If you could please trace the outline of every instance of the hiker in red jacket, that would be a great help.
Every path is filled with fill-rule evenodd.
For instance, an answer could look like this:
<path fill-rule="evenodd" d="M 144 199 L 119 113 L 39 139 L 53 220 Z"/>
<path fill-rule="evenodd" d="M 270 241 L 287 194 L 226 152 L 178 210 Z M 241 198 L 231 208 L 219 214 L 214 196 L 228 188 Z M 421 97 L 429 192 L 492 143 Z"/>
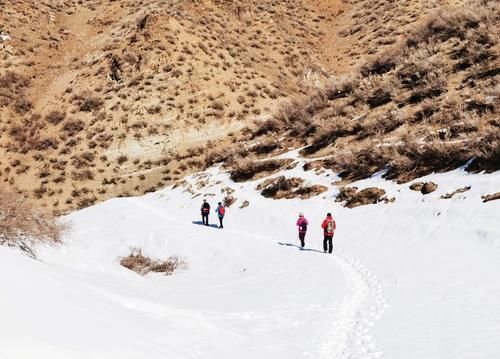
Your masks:
<path fill-rule="evenodd" d="M 323 228 L 324 236 L 323 245 L 324 253 L 329 252 L 327 253 L 332 253 L 333 249 L 333 240 L 334 232 L 336 228 L 336 224 L 335 221 L 332 216 L 331 213 L 327 213 L 327 217 L 325 219 L 322 223 L 321 227 Z"/>
<path fill-rule="evenodd" d="M 298 227 L 299 234 L 299 238 L 301 243 L 301 247 L 302 249 L 305 245 L 305 237 L 307 230 L 308 222 L 303 213 L 299 213 L 299 217 L 296 223 L 296 224 Z"/>

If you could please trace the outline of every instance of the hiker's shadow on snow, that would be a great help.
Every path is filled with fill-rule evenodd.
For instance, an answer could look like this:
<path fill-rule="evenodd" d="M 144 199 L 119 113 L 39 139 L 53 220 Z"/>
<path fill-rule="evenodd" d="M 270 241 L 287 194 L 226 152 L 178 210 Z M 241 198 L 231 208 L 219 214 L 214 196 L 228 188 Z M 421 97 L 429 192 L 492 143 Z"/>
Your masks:
<path fill-rule="evenodd" d="M 193 224 L 201 226 L 205 226 L 202 221 L 192 221 L 192 225 Z M 205 227 L 218 228 L 220 227 L 216 224 L 208 224 L 210 225 L 207 226 Z"/>
<path fill-rule="evenodd" d="M 300 246 L 292 243 L 278 242 L 279 245 L 283 246 L 294 247 L 302 251 L 308 251 L 320 253 L 322 253 L 324 252 L 316 249 L 308 248 L 303 248 Z"/>

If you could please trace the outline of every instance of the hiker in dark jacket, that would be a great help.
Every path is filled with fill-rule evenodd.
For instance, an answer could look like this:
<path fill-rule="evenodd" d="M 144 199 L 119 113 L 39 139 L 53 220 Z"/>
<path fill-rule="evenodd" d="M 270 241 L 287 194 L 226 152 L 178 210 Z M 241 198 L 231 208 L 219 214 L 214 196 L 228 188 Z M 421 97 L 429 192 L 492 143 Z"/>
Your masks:
<path fill-rule="evenodd" d="M 334 232 L 336 228 L 336 224 L 335 221 L 332 216 L 331 213 L 327 213 L 327 215 L 321 226 L 323 229 L 324 236 L 323 245 L 324 253 L 329 252 L 327 253 L 332 253 L 333 249 L 333 240 Z"/>
<path fill-rule="evenodd" d="M 302 249 L 305 245 L 305 237 L 307 230 L 308 222 L 303 213 L 299 213 L 299 217 L 296 223 L 299 233 L 299 239 L 301 243 L 301 245 Z"/>
<path fill-rule="evenodd" d="M 207 226 L 209 225 L 208 218 L 210 211 L 210 206 L 208 202 L 204 199 L 201 207 L 202 223 Z"/>
<path fill-rule="evenodd" d="M 220 223 L 220 224 L 219 228 L 223 229 L 223 219 L 225 215 L 225 209 L 221 202 L 220 203 L 219 201 L 218 206 L 215 211 L 217 213 Z"/>

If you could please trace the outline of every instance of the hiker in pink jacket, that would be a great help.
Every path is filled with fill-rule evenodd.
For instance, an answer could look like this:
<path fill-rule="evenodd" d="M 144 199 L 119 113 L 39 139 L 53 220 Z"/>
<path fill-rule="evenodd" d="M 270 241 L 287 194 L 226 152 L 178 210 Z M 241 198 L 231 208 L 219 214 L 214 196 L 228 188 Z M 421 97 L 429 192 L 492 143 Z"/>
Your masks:
<path fill-rule="evenodd" d="M 299 235 L 299 237 L 301 244 L 302 249 L 305 245 L 305 237 L 307 230 L 308 222 L 303 213 L 299 213 L 299 217 L 296 223 L 296 224 L 298 227 Z"/>

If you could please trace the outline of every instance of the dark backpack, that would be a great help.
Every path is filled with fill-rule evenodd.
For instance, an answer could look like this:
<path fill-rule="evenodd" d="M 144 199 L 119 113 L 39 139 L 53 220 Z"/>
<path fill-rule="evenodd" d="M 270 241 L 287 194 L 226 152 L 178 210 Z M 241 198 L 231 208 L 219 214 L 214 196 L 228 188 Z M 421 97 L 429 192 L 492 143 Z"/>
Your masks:
<path fill-rule="evenodd" d="M 209 204 L 205 202 L 203 205 L 202 210 L 203 213 L 208 214 L 210 211 L 210 206 Z"/>

